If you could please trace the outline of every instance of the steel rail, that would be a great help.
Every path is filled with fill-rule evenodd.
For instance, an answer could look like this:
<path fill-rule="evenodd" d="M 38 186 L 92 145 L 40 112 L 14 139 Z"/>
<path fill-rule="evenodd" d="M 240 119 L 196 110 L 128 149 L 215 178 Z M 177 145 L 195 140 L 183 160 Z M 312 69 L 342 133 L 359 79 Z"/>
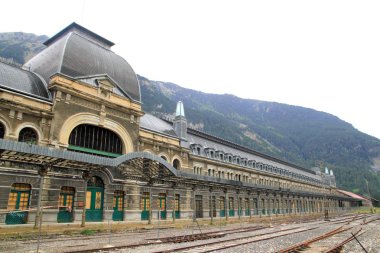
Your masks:
<path fill-rule="evenodd" d="M 270 227 L 262 226 L 252 226 L 254 227 L 241 228 L 231 229 L 216 231 L 212 231 L 203 233 L 199 233 L 191 235 L 186 235 L 171 237 L 162 237 L 158 239 L 162 241 L 163 242 L 173 242 L 178 243 L 197 240 L 202 240 L 220 237 L 222 237 L 229 234 L 232 234 L 244 232 L 250 232 L 268 228 Z M 157 240 L 157 238 L 148 238 L 150 239 L 145 239 L 148 240 Z"/>
<path fill-rule="evenodd" d="M 362 229 L 361 229 L 354 233 L 349 237 L 341 242 L 335 245 L 328 249 L 329 250 L 324 251 L 324 253 L 338 253 L 342 251 L 343 246 L 354 239 L 355 239 L 355 236 L 359 236 L 365 233 L 366 232 L 361 232 Z"/>
<path fill-rule="evenodd" d="M 236 242 L 236 241 L 248 239 L 254 237 L 255 237 L 276 233 L 278 233 L 290 230 L 295 230 L 293 229 L 289 229 L 273 232 L 265 233 L 257 235 L 252 236 L 248 236 L 237 238 L 230 239 L 222 241 L 213 242 L 195 245 L 178 248 L 171 249 L 167 250 L 151 252 L 154 253 L 167 253 L 180 251 L 184 250 L 200 248 L 209 246 L 214 245 L 219 245 L 222 243 L 234 242 L 236 243 L 232 243 L 225 246 L 209 249 L 203 250 L 197 250 L 198 253 L 200 252 L 207 253 L 205 252 L 210 252 L 218 250 L 223 250 L 229 248 L 236 247 L 248 244 L 272 239 L 280 237 L 294 234 L 312 230 L 316 229 L 318 227 L 313 227 L 315 228 L 306 229 L 293 232 L 279 235 L 271 236 L 266 238 L 258 239 L 254 239 L 240 243 Z"/>
<path fill-rule="evenodd" d="M 334 235 L 348 230 L 352 228 L 352 227 L 347 228 L 343 229 L 343 227 L 339 227 L 339 228 L 333 230 L 321 235 L 316 237 L 291 246 L 281 250 L 275 252 L 278 253 L 286 253 L 299 252 L 299 251 L 310 247 L 309 245 L 313 243 L 324 239 L 330 237 Z"/>
<path fill-rule="evenodd" d="M 96 252 L 101 250 L 103 252 L 128 248 L 135 248 L 154 245 L 165 244 L 166 244 L 166 242 L 158 241 L 153 241 L 151 242 L 140 243 L 125 245 L 108 247 L 106 248 L 97 248 L 81 250 L 69 251 L 65 252 L 68 253 L 87 253 Z M 255 237 L 274 233 L 298 229 L 300 228 L 298 227 L 295 228 L 287 229 L 274 232 L 269 232 L 251 236 L 247 236 L 223 241 L 224 242 L 232 240 L 237 240 Z M 192 247 L 197 247 L 200 245 L 209 245 L 206 243 L 204 244 L 199 244 Z M 310 229 L 306 229 L 305 231 L 312 230 Z M 170 251 L 162 251 L 165 252 L 172 252 Z M 220 243 L 220 241 L 214 243 Z M 173 251 L 179 251 L 177 250 L 173 249 L 175 250 Z M 316 228 L 311 228 L 314 229 Z"/>

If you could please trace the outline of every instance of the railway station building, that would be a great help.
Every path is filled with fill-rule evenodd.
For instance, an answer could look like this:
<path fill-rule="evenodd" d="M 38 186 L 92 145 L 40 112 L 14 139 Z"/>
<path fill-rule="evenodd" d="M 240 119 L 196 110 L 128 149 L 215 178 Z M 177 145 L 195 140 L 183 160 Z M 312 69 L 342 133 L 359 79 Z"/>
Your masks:
<path fill-rule="evenodd" d="M 128 62 L 111 50 L 112 42 L 77 24 L 73 23 L 45 42 L 46 48 L 21 67 L 0 62 L 0 224 L 16 224 L 35 223 L 41 218 L 44 223 L 77 223 L 111 221 L 134 221 L 149 222 L 153 220 L 210 219 L 218 218 L 229 219 L 324 213 L 327 209 L 330 213 L 360 205 L 362 200 L 345 195 L 338 191 L 332 171 L 304 168 L 188 127 L 183 103 L 179 102 L 173 110 L 175 116 L 173 121 L 164 120 L 143 111 L 139 84 L 136 74 Z"/>

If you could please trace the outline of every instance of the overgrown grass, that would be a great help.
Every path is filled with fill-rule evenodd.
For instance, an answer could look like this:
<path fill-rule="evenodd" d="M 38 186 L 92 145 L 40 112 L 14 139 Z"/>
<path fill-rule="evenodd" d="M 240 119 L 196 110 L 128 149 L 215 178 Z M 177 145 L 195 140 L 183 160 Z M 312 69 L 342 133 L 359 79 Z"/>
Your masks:
<path fill-rule="evenodd" d="M 380 213 L 380 208 L 378 207 L 373 207 L 371 210 L 371 207 L 361 207 L 355 212 L 360 213 Z"/>
<path fill-rule="evenodd" d="M 96 233 L 96 231 L 91 229 L 85 229 L 81 231 L 80 234 L 83 235 L 92 235 Z"/>

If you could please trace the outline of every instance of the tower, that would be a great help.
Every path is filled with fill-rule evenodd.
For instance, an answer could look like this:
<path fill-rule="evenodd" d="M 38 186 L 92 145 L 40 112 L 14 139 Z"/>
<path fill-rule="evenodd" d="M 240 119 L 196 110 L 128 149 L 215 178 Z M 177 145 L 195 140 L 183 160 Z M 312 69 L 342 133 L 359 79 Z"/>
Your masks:
<path fill-rule="evenodd" d="M 173 120 L 174 129 L 177 135 L 180 139 L 182 141 L 187 141 L 187 121 L 185 116 L 184 107 L 182 101 L 178 101 L 176 108 L 176 111 L 174 121 Z"/>

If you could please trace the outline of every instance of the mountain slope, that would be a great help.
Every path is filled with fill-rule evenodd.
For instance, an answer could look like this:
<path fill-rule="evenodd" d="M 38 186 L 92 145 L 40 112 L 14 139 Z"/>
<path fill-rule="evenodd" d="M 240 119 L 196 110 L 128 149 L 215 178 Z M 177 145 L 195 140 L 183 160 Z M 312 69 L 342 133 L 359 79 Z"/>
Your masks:
<path fill-rule="evenodd" d="M 190 126 L 265 153 L 309 168 L 315 166 L 326 166 L 334 170 L 339 187 L 363 194 L 367 193 L 365 179 L 369 181 L 372 192 L 376 197 L 380 197 L 380 176 L 371 169 L 373 159 L 380 155 L 380 140 L 360 132 L 347 123 L 330 114 L 302 107 L 250 99 L 242 99 L 232 95 L 225 95 L 208 94 L 184 88 L 171 83 L 152 81 L 139 76 L 144 110 L 162 117 L 170 117 L 174 111 L 176 102 L 180 100 L 184 102 L 186 115 Z"/>
<path fill-rule="evenodd" d="M 14 33 L 0 33 L 0 57 L 5 58 L 17 64 L 22 64 L 28 60 L 33 56 L 39 52 L 45 47 L 42 43 L 48 39 L 46 35 L 39 36 L 29 33 L 16 32 Z"/>
<path fill-rule="evenodd" d="M 191 127 L 198 129 L 268 154 L 309 168 L 314 166 L 329 167 L 335 171 L 338 186 L 344 189 L 367 195 L 365 180 L 368 180 L 371 193 L 375 198 L 380 199 L 380 170 L 376 171 L 372 170 L 373 160 L 380 169 L 380 140 L 360 132 L 347 123 L 332 115 L 302 107 L 248 99 L 242 99 L 232 95 L 224 95 L 208 94 L 184 88 L 171 83 L 151 81 L 143 77 L 139 76 L 144 111 L 163 117 L 171 117 L 178 100 L 182 100 L 185 105 L 186 116 Z M 22 33 L 0 33 L 0 57 L 11 59 L 15 63 L 21 64 L 44 48 L 42 43 L 48 37 Z"/>

